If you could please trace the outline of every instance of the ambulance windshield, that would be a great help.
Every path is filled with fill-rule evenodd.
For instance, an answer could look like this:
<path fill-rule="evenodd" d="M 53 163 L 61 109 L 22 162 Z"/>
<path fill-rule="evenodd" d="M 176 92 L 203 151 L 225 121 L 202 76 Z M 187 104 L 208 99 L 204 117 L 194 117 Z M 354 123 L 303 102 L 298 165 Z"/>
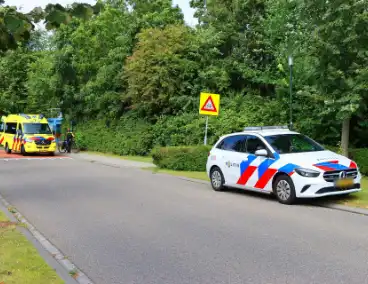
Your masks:
<path fill-rule="evenodd" d="M 48 124 L 44 123 L 24 123 L 23 125 L 24 129 L 23 133 L 26 134 L 52 134 L 52 133 Z"/>

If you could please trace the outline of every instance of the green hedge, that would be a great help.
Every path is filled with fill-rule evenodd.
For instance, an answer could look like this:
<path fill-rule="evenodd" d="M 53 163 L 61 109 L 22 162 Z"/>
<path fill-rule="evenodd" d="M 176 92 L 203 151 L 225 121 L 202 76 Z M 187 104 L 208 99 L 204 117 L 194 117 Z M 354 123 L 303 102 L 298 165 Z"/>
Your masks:
<path fill-rule="evenodd" d="M 154 164 L 161 168 L 173 170 L 188 171 L 205 171 L 208 154 L 211 148 L 207 146 L 192 146 L 190 147 L 160 147 L 156 148 L 152 151 L 152 155 Z"/>
<path fill-rule="evenodd" d="M 144 120 L 122 118 L 122 119 L 109 125 L 103 121 L 93 121 L 83 124 L 79 124 L 76 128 L 76 141 L 79 147 L 83 150 L 96 151 L 98 152 L 111 153 L 119 155 L 139 155 L 144 156 L 149 154 L 152 148 L 153 138 L 152 126 Z"/>
<path fill-rule="evenodd" d="M 351 149 L 350 151 L 350 155 L 353 160 L 358 164 L 359 169 L 362 174 L 368 176 L 368 150 L 367 148 L 363 148 L 361 149 Z"/>

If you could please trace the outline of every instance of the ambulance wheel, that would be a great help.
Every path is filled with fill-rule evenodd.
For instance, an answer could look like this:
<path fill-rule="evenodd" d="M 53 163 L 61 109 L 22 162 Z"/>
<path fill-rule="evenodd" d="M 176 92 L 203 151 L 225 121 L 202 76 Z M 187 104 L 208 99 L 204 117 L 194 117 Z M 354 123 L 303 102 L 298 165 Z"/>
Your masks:
<path fill-rule="evenodd" d="M 5 151 L 7 154 L 11 154 L 11 149 L 9 149 L 7 142 L 5 146 Z"/>
<path fill-rule="evenodd" d="M 21 153 L 24 157 L 25 156 L 27 155 L 27 151 L 26 153 L 25 149 L 23 144 L 21 147 Z"/>
<path fill-rule="evenodd" d="M 223 174 L 219 167 L 216 166 L 212 168 L 210 172 L 210 177 L 212 188 L 216 191 L 224 191 L 225 187 L 224 185 L 225 181 Z"/>
<path fill-rule="evenodd" d="M 295 187 L 292 180 L 291 179 L 288 175 L 279 175 L 275 180 L 273 184 L 273 191 L 277 198 L 280 203 L 290 205 L 295 203 L 296 199 Z"/>

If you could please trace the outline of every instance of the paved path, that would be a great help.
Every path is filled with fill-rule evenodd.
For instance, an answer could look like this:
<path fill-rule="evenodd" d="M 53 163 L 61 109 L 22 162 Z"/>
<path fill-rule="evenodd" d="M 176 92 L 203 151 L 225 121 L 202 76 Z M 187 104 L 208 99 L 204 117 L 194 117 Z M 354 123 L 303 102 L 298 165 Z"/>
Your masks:
<path fill-rule="evenodd" d="M 97 283 L 106 284 L 162 284 L 273 283 L 277 284 L 290 283 L 332 283 L 363 284 L 368 283 L 368 217 L 339 211 L 310 206 L 282 206 L 269 197 L 235 192 L 215 193 L 208 185 L 189 182 L 173 177 L 156 174 L 136 168 L 120 168 L 75 159 L 71 160 L 31 160 L 8 162 L 0 161 L 0 193 L 92 279 Z"/>

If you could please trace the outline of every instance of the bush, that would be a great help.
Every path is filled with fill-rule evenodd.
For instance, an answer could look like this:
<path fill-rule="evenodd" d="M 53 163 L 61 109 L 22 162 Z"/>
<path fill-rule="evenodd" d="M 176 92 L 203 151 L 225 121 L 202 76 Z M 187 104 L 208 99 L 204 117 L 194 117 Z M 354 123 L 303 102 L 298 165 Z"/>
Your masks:
<path fill-rule="evenodd" d="M 189 171 L 205 171 L 208 153 L 212 147 L 206 146 L 188 146 L 186 147 L 159 147 L 155 148 L 152 152 L 153 161 L 159 168 L 163 168 L 172 170 Z"/>
<path fill-rule="evenodd" d="M 76 140 L 77 144 L 81 149 L 85 150 L 116 154 L 119 155 L 139 155 L 144 156 L 149 154 L 152 148 L 153 143 L 152 126 L 143 120 L 126 117 L 123 118 L 109 125 L 102 121 L 91 121 L 87 123 L 78 125 L 76 133 Z"/>
<path fill-rule="evenodd" d="M 363 175 L 368 175 L 368 149 L 366 148 L 361 148 L 359 149 L 351 149 L 350 151 L 350 155 L 353 160 L 357 163 L 360 171 Z"/>

